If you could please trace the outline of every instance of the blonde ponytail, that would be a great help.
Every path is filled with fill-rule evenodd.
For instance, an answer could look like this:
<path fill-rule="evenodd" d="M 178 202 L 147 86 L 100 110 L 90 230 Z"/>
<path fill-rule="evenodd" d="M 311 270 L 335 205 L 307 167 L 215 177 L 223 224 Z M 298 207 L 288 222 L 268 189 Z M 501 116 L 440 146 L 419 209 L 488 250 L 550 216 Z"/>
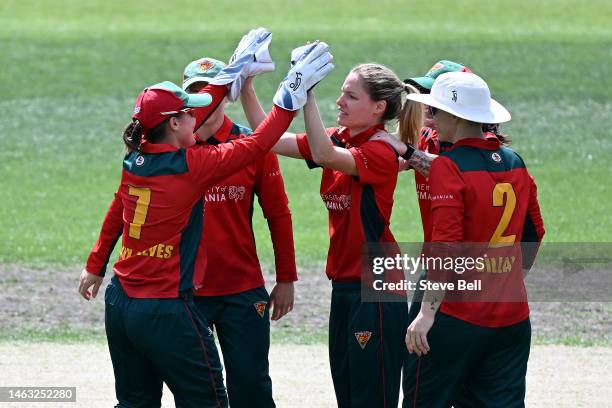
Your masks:
<path fill-rule="evenodd" d="M 399 129 L 399 137 L 402 142 L 416 145 L 418 141 L 420 131 L 423 125 L 423 105 L 420 103 L 406 99 L 398 115 Z M 404 89 L 408 94 L 415 93 L 419 93 L 419 91 L 412 85 L 404 83 Z"/>

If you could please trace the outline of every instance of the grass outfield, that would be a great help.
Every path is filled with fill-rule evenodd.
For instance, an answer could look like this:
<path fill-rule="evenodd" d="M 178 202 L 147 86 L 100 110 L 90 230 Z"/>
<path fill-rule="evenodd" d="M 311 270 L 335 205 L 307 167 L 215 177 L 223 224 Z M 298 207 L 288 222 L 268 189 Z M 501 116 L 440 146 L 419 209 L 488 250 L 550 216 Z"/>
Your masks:
<path fill-rule="evenodd" d="M 488 80 L 497 99 L 509 107 L 515 119 L 504 129 L 514 137 L 514 143 L 538 181 L 542 209 L 550 242 L 612 241 L 610 193 L 612 105 L 608 94 L 612 88 L 612 3 L 608 1 L 514 1 L 510 2 L 470 1 L 435 1 L 410 7 L 402 1 L 350 2 L 309 1 L 243 2 L 182 2 L 181 8 L 168 1 L 3 1 L 0 5 L 0 163 L 2 178 L 0 193 L 0 262 L 42 265 L 81 265 L 98 233 L 100 223 L 118 183 L 122 153 L 121 132 L 130 115 L 135 96 L 146 85 L 168 79 L 178 82 L 183 67 L 191 60 L 204 55 L 227 59 L 240 36 L 248 29 L 262 24 L 274 32 L 272 51 L 279 69 L 255 81 L 260 96 L 268 107 L 277 84 L 284 75 L 289 50 L 311 38 L 330 42 L 338 69 L 316 89 L 327 125 L 335 123 L 335 99 L 344 76 L 354 64 L 371 60 L 390 65 L 402 78 L 423 73 L 440 57 L 464 62 Z M 306 266 L 323 262 L 327 251 L 327 215 L 318 196 L 319 171 L 309 171 L 299 161 L 281 160 L 293 214 L 298 265 Z M 417 241 L 422 238 L 412 174 L 403 174 L 397 192 L 392 228 L 398 240 Z M 271 261 L 271 248 L 260 212 L 254 219 L 259 249 L 265 262 Z M 239 122 L 243 117 L 238 106 L 229 107 L 230 116 Z M 291 128 L 296 132 L 304 127 L 300 117 Z"/>

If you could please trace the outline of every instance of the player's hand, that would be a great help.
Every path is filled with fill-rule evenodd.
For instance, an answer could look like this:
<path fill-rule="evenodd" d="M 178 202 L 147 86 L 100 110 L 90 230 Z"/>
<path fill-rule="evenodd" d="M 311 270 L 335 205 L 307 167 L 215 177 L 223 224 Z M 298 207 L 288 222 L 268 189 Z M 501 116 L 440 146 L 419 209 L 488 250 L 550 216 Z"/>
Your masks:
<path fill-rule="evenodd" d="M 259 47 L 255 53 L 254 57 L 254 61 L 250 62 L 245 69 L 244 74 L 248 77 L 252 77 L 263 73 L 272 72 L 275 70 L 275 64 L 271 57 L 269 50 L 269 47 L 272 40 L 272 35 L 270 32 L 270 35 L 264 39 Z"/>
<path fill-rule="evenodd" d="M 265 49 L 266 51 L 271 39 L 271 33 L 263 27 L 258 27 L 260 28 L 250 30 L 249 32 L 242 37 L 234 52 L 228 61 L 228 65 L 232 65 L 236 64 L 238 60 L 248 57 L 247 59 L 251 61 L 255 60 L 255 55 L 257 55 L 259 48 L 265 44 Z M 265 56 L 265 50 L 263 55 L 261 50 L 259 56 Z"/>
<path fill-rule="evenodd" d="M 307 41 L 305 45 L 294 48 L 291 52 L 290 67 L 294 67 L 297 61 L 305 54 L 309 52 L 311 41 Z"/>
<path fill-rule="evenodd" d="M 270 295 L 270 306 L 272 310 L 271 320 L 277 321 L 293 309 L 294 301 L 294 286 L 293 282 L 279 282 L 274 287 Z"/>
<path fill-rule="evenodd" d="M 398 161 L 398 170 L 399 172 L 408 170 L 411 168 L 407 161 L 402 158 L 399 158 Z"/>
<path fill-rule="evenodd" d="M 435 316 L 434 314 L 424 314 L 420 312 L 407 329 L 405 340 L 406 345 L 410 354 L 416 352 L 417 356 L 426 355 L 430 350 L 430 348 L 427 339 L 427 334 L 433 325 Z"/>
<path fill-rule="evenodd" d="M 308 45 L 297 54 L 297 59 L 289 71 L 287 75 L 280 84 L 273 99 L 274 104 L 286 110 L 295 111 L 299 110 L 306 104 L 308 92 L 335 68 L 332 62 L 333 57 L 329 52 L 329 47 L 325 42 L 317 42 Z M 292 58 L 296 56 L 292 54 Z"/>
<path fill-rule="evenodd" d="M 217 74 L 209 83 L 213 85 L 228 85 L 229 91 L 227 96 L 228 100 L 234 102 L 239 98 L 241 89 L 246 79 L 249 75 L 249 68 L 254 72 L 260 72 L 273 68 L 273 63 L 269 55 L 268 48 L 272 34 L 264 28 L 259 28 L 249 31 L 241 40 L 229 61 L 228 65 Z M 261 62 L 257 60 L 258 55 L 263 61 Z"/>
<path fill-rule="evenodd" d="M 103 280 L 103 277 L 98 276 L 90 273 L 84 268 L 80 275 L 78 291 L 84 299 L 89 300 L 96 297 Z"/>

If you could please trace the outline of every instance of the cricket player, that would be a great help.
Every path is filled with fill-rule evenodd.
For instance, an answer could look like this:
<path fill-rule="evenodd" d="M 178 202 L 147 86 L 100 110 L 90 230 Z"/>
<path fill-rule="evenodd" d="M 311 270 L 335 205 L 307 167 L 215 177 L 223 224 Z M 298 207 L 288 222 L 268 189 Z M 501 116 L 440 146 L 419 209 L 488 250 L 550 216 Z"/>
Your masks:
<path fill-rule="evenodd" d="M 400 302 L 362 302 L 361 290 L 363 267 L 361 255 L 364 245 L 375 243 L 394 244 L 395 240 L 389 226 L 398 172 L 397 154 L 387 142 L 370 140 L 375 134 L 386 131 L 385 124 L 398 118 L 411 139 L 416 141 L 422 117 L 421 105 L 402 102 L 402 96 L 410 91 L 389 68 L 377 64 L 363 64 L 354 68 L 345 79 L 338 101 L 338 127 L 324 128 L 313 92 L 308 93 L 308 102 L 304 109 L 305 133 L 284 135 L 272 151 L 285 156 L 305 160 L 309 168 L 323 167 L 320 191 L 323 202 L 328 211 L 330 240 L 326 271 L 327 276 L 332 282 L 332 295 L 329 322 L 329 354 L 332 377 L 338 406 L 357 408 L 396 407 L 398 403 L 401 371 L 406 352 L 403 340 L 405 329 L 402 325 L 407 324 L 407 306 L 405 298 Z M 242 102 L 252 127 L 264 114 L 253 89 L 248 84 L 243 89 Z"/>
<path fill-rule="evenodd" d="M 276 154 L 269 152 L 261 159 L 208 189 L 204 195 L 205 205 L 204 225 L 198 260 L 196 267 L 205 267 L 203 285 L 195 290 L 195 304 L 206 318 L 210 327 L 215 329 L 224 359 L 229 403 L 234 408 L 266 408 L 275 406 L 272 394 L 272 382 L 269 375 L 270 319 L 278 320 L 293 308 L 294 294 L 293 284 L 297 277 L 291 216 L 281 171 Z M 276 285 L 269 296 L 266 288 L 256 249 L 252 220 L 256 195 L 267 220 L 274 249 L 276 270 Z M 233 122 L 225 115 L 224 100 L 201 128 L 196 133 L 196 145 L 206 146 L 226 144 L 232 141 L 250 137 L 251 130 Z M 183 88 L 190 94 L 199 93 L 225 66 L 224 62 L 211 58 L 202 58 L 188 64 L 184 71 Z M 259 73 L 274 69 L 273 63 L 264 70 Z"/>
<path fill-rule="evenodd" d="M 128 151 L 124 160 L 121 183 L 106 217 L 100 238 L 93 248 L 80 279 L 79 292 L 86 300 L 96 296 L 102 281 L 109 255 L 116 241 L 122 236 L 121 254 L 113 269 L 115 274 L 105 293 L 105 326 L 114 371 L 118 407 L 160 407 L 162 381 L 172 390 L 177 407 L 228 407 L 219 358 L 207 321 L 193 302 L 193 289 L 202 282 L 194 267 L 202 232 L 205 191 L 230 175 L 262 158 L 285 131 L 307 98 L 305 89 L 292 86 L 298 77 L 310 88 L 323 79 L 333 68 L 326 43 L 317 43 L 306 49 L 280 85 L 274 98 L 275 104 L 269 115 L 250 137 L 217 146 L 194 148 L 194 133 L 228 94 L 236 99 L 260 48 L 271 35 L 264 29 L 257 29 L 244 36 L 227 66 L 198 94 L 190 95 L 172 83 L 165 82 L 148 87 L 138 96 L 132 120 L 122 135 Z M 121 222 L 111 215 L 120 207 Z M 111 235 L 108 226 L 116 228 Z"/>
<path fill-rule="evenodd" d="M 438 135 L 433 119 L 429 113 L 428 109 L 423 109 L 424 119 L 424 125 L 421 129 L 416 147 L 421 156 L 412 155 L 410 162 L 400 159 L 400 170 L 407 170 L 414 169 L 415 184 L 423 228 L 423 242 L 427 244 L 431 241 L 432 228 L 431 217 L 431 189 L 429 177 L 429 172 L 434 159 L 442 152 L 450 148 L 452 144 L 448 142 L 439 142 Z M 404 82 L 413 86 L 422 94 L 429 94 L 435 79 L 442 74 L 449 72 L 472 72 L 469 68 L 461 64 L 448 60 L 440 60 L 434 64 L 424 76 L 406 79 Z M 498 131 L 498 127 L 490 124 L 483 124 L 484 138 L 499 139 L 505 144 L 509 138 Z M 409 323 L 415 318 L 419 310 L 423 292 L 417 286 L 409 311 Z M 376 135 L 376 139 L 384 140 L 393 145 L 398 151 L 402 149 L 401 142 L 389 135 Z M 426 276 L 425 271 L 419 276 L 419 281 L 424 280 Z"/>
<path fill-rule="evenodd" d="M 428 105 L 441 142 L 449 142 L 453 145 L 433 162 L 430 173 L 432 221 L 432 242 L 448 245 L 455 243 L 480 243 L 491 248 L 512 248 L 523 242 L 540 243 L 545 232 L 537 198 L 537 188 L 521 157 L 495 139 L 485 138 L 481 124 L 506 122 L 510 120 L 509 111 L 491 98 L 487 84 L 473 73 L 451 72 L 439 76 L 435 81 L 430 94 L 409 95 L 408 98 Z M 522 297 L 516 301 L 445 302 L 445 290 L 433 290 L 426 292 L 420 311 L 407 330 L 406 342 L 415 372 L 404 372 L 411 387 L 405 389 L 404 407 L 478 407 L 524 407 L 525 380 L 531 335 L 528 306 L 523 280 L 523 269 L 529 269 L 534 261 L 536 251 L 527 251 L 507 270 L 483 270 L 490 277 L 499 276 Z M 427 277 L 436 281 L 438 275 Z"/>

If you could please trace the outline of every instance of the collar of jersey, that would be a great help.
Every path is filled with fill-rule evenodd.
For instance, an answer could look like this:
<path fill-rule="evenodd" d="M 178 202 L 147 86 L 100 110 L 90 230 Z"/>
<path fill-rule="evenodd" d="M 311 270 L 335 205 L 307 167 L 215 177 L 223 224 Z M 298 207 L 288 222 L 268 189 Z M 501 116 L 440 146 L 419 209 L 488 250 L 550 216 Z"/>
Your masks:
<path fill-rule="evenodd" d="M 230 134 L 233 126 L 233 122 L 226 116 L 224 116 L 224 120 L 221 126 L 214 135 L 210 137 L 207 141 L 210 144 L 217 145 L 215 144 L 223 143 L 227 142 L 230 137 Z"/>
<path fill-rule="evenodd" d="M 385 130 L 384 124 L 378 124 L 378 125 L 371 127 L 360 133 L 354 136 L 351 136 L 348 128 L 342 127 L 338 132 L 338 138 L 343 142 L 347 142 L 348 146 L 346 147 L 355 146 L 359 146 L 363 144 L 369 140 L 371 136 L 372 136 L 380 130 Z"/>
<path fill-rule="evenodd" d="M 140 147 L 140 151 L 144 153 L 161 153 L 172 152 L 178 150 L 178 148 L 172 145 L 164 143 L 151 143 L 144 141 Z"/>
<path fill-rule="evenodd" d="M 454 149 L 461 146 L 468 146 L 488 150 L 495 150 L 499 149 L 501 144 L 498 140 L 474 138 L 466 138 L 468 139 L 463 139 L 453 144 L 452 148 L 450 150 Z"/>
<path fill-rule="evenodd" d="M 494 141 L 499 139 L 497 137 L 494 133 L 490 132 L 485 132 L 484 135 L 486 140 L 490 140 Z"/>

